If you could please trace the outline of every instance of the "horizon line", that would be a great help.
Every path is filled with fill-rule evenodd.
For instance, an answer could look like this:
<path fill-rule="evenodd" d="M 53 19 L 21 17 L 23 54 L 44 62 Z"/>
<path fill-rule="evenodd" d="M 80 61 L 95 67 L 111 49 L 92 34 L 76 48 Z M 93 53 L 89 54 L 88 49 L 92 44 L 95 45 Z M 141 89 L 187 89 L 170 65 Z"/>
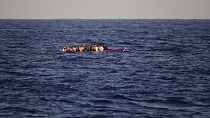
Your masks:
<path fill-rule="evenodd" d="M 0 20 L 210 20 L 210 18 L 0 18 Z"/>

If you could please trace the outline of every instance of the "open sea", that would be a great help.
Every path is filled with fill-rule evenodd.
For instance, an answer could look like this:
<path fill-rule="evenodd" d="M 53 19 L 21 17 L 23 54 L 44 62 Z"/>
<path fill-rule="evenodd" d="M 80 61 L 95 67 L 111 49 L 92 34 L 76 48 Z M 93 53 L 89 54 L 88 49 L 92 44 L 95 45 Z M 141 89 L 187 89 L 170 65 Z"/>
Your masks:
<path fill-rule="evenodd" d="M 54 118 L 170 118 L 210 118 L 210 20 L 0 20 L 0 118 L 35 118 L 39 117 Z M 68 53 L 59 51 L 65 46 L 87 44 L 93 43 L 106 43 L 109 48 L 127 48 L 126 52 L 106 52 L 102 53 L 86 52 L 82 52 Z"/>

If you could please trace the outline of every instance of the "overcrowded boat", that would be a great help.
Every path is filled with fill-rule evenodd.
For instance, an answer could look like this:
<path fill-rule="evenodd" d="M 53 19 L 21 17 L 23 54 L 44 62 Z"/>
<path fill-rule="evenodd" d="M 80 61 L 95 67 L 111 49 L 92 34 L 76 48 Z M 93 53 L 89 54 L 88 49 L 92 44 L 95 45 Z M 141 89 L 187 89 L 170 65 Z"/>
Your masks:
<path fill-rule="evenodd" d="M 120 51 L 125 51 L 126 48 L 120 48 L 112 49 L 108 49 L 107 45 L 105 43 L 102 43 L 98 44 L 84 45 L 69 46 L 63 48 L 62 51 L 71 52 L 88 52 L 86 51 L 93 52 L 105 52 Z"/>

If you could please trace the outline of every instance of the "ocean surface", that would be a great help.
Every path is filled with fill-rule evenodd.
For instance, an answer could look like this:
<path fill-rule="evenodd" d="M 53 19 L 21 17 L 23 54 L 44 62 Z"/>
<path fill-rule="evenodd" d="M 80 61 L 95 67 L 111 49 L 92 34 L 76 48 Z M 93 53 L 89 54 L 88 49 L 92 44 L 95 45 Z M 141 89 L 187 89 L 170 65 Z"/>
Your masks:
<path fill-rule="evenodd" d="M 199 118 L 206 118 L 210 117 L 210 20 L 0 20 L 0 118 L 31 118 L 35 117 L 60 118 L 160 118 L 178 118 L 182 117 Z M 110 49 L 115 48 L 127 48 L 126 52 L 108 52 L 104 53 L 84 52 L 68 53 L 59 51 L 65 46 L 85 44 L 91 44 L 93 43 L 106 43 Z"/>

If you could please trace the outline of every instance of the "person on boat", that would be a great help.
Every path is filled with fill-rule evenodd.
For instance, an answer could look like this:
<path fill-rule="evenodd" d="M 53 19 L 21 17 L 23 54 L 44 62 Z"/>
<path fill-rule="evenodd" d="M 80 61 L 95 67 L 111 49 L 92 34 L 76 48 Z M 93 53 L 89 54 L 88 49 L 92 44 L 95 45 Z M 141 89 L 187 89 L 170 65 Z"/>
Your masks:
<path fill-rule="evenodd" d="M 85 51 L 85 46 L 83 45 L 79 46 L 78 47 L 79 52 L 81 52 Z"/>
<path fill-rule="evenodd" d="M 95 48 L 96 53 L 97 52 L 99 51 L 99 47 L 97 45 Z"/>
<path fill-rule="evenodd" d="M 61 50 L 63 51 L 67 51 L 67 47 L 65 47 Z"/>
<path fill-rule="evenodd" d="M 98 48 L 98 49 L 100 52 L 104 51 L 104 48 L 101 44 Z"/>
<path fill-rule="evenodd" d="M 94 45 L 91 45 L 91 47 L 90 51 L 98 51 L 97 45 L 96 44 L 92 44 Z"/>
<path fill-rule="evenodd" d="M 105 49 L 103 50 L 108 50 L 108 48 L 106 44 L 104 43 L 101 44 L 101 46 Z"/>
<path fill-rule="evenodd" d="M 84 47 L 84 51 L 91 51 L 91 45 L 85 45 Z"/>

